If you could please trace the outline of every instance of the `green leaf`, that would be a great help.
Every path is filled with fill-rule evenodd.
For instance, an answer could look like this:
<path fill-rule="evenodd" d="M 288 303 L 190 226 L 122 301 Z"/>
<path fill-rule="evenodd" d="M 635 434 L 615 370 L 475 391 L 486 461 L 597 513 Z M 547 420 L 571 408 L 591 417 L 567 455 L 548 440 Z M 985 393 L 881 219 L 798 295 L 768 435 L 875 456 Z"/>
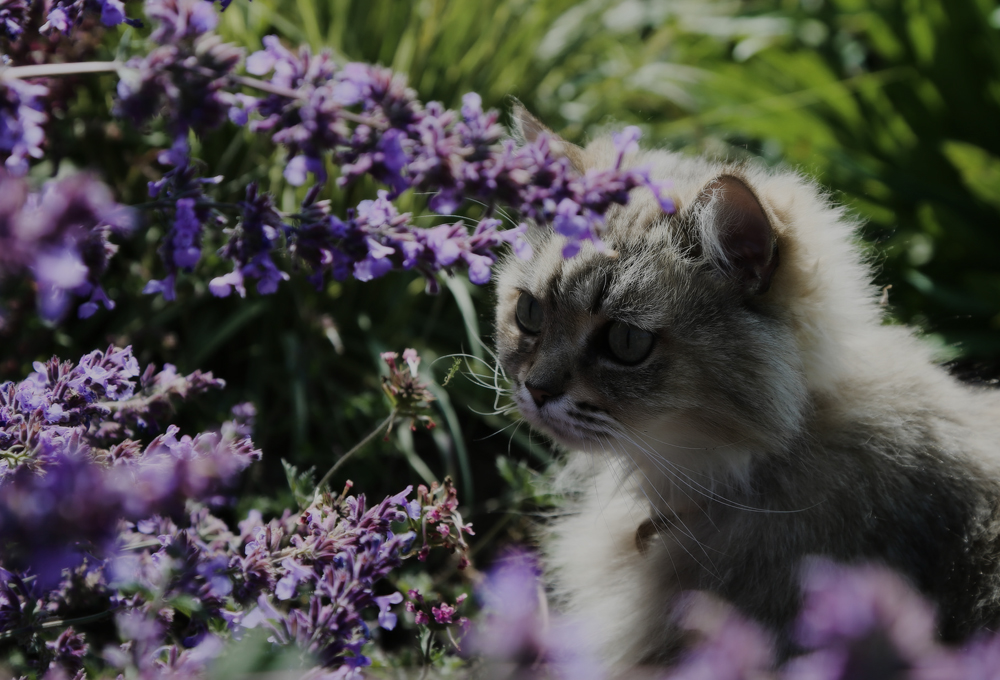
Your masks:
<path fill-rule="evenodd" d="M 959 173 L 968 189 L 979 199 L 996 207 L 1000 208 L 1000 159 L 978 146 L 964 142 L 953 140 L 945 140 L 942 145 L 942 151 Z"/>
<path fill-rule="evenodd" d="M 316 489 L 315 470 L 314 466 L 300 472 L 297 467 L 283 458 L 281 461 L 289 487 L 296 501 L 300 508 L 308 507 L 312 502 L 314 498 Z"/>

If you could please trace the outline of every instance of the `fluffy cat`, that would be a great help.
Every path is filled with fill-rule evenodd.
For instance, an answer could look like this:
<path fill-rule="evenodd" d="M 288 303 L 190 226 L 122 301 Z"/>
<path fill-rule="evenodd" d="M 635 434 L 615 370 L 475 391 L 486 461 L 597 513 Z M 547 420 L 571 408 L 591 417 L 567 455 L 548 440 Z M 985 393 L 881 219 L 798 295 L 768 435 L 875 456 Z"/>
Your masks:
<path fill-rule="evenodd" d="M 612 664 L 668 662 L 677 652 L 678 634 L 671 617 L 671 601 L 681 590 L 710 590 L 773 630 L 789 652 L 789 625 L 798 607 L 799 571 L 804 556 L 821 555 L 842 562 L 877 562 L 901 571 L 938 606 L 940 633 L 950 640 L 1000 622 L 1000 394 L 952 380 L 908 328 L 885 324 L 870 271 L 852 237 L 856 225 L 815 185 L 798 174 L 645 150 L 627 158 L 626 165 L 650 167 L 654 179 L 670 181 L 678 212 L 665 216 L 648 190 L 635 190 L 628 205 L 609 212 L 603 253 L 588 245 L 573 259 L 561 257 L 563 239 L 547 228 L 532 228 L 532 259 L 507 258 L 500 268 L 495 329 L 498 355 L 523 418 L 571 451 L 563 477 L 575 499 L 568 513 L 548 526 L 543 548 L 555 598 L 562 608 L 589 626 L 588 634 Z M 610 139 L 598 139 L 581 149 L 552 136 L 552 143 L 581 170 L 610 167 L 616 155 Z M 549 131 L 520 107 L 514 112 L 520 136 L 529 141 Z"/>

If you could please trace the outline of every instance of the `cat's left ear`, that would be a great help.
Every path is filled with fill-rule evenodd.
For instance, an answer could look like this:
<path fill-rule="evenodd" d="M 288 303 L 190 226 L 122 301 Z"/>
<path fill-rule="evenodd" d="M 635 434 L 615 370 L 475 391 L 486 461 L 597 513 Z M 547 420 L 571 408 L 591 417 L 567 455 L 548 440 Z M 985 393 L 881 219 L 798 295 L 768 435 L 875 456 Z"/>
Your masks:
<path fill-rule="evenodd" d="M 707 210 L 707 215 L 713 224 L 717 245 L 716 258 L 729 275 L 737 279 L 748 294 L 755 295 L 763 294 L 769 289 L 774 272 L 778 264 L 778 243 L 768 217 L 754 193 L 742 180 L 730 175 L 724 175 L 709 182 L 700 193 L 697 203 Z"/>
<path fill-rule="evenodd" d="M 543 133 L 549 138 L 549 147 L 554 156 L 567 158 L 579 173 L 584 174 L 583 152 L 582 148 L 563 139 L 555 133 L 529 112 L 521 102 L 513 98 L 513 103 L 511 114 L 511 122 L 512 134 L 520 145 L 534 143 Z"/>

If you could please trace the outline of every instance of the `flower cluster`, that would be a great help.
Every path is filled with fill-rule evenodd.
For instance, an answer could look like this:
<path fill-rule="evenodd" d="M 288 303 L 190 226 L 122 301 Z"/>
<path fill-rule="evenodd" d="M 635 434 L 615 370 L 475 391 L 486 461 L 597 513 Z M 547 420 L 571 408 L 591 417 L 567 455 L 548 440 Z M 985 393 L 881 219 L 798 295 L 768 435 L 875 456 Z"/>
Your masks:
<path fill-rule="evenodd" d="M 21 177 L 28 171 L 28 158 L 39 158 L 43 156 L 42 145 L 45 140 L 44 125 L 48 118 L 43 101 L 48 94 L 48 88 L 44 85 L 13 80 L 0 82 L 0 156 L 5 156 L 4 165 L 9 172 Z"/>
<path fill-rule="evenodd" d="M 409 612 L 414 613 L 415 623 L 422 625 L 436 624 L 440 626 L 446 626 L 457 623 L 462 629 L 467 629 L 470 624 L 469 618 L 457 616 L 458 607 L 467 599 L 467 595 L 461 593 L 455 600 L 454 606 L 442 601 L 439 605 L 431 605 L 418 590 L 411 589 L 408 594 L 409 598 L 404 607 Z"/>
<path fill-rule="evenodd" d="M 24 28 L 24 24 L 28 15 L 29 7 L 27 0 L 0 0 L 0 39 L 5 38 L 11 41 L 17 39 L 23 32 Z"/>
<path fill-rule="evenodd" d="M 453 485 L 420 489 L 413 500 L 410 487 L 371 506 L 363 495 L 349 495 L 350 482 L 338 496 L 317 492 L 304 510 L 267 520 L 254 510 L 234 529 L 210 512 L 225 484 L 261 454 L 248 440 L 254 411 L 249 404 L 238 405 L 220 431 L 182 437 L 174 424 L 156 434 L 174 396 L 184 398 L 223 383 L 208 374 L 179 375 L 173 367 L 141 370 L 129 348 L 89 353 L 76 364 L 55 359 L 40 363 L 26 380 L 0 386 L 0 641 L 17 635 L 40 670 L 71 674 L 96 663 L 115 672 L 142 677 L 198 677 L 227 643 L 253 629 L 263 629 L 274 646 L 293 645 L 343 679 L 370 662 L 362 650 L 370 638 L 369 615 L 386 631 L 395 628 L 402 596 L 381 582 L 408 557 L 425 558 L 432 545 L 465 552 L 461 533 L 472 533 L 459 514 Z M 90 641 L 87 623 L 113 617 L 119 643 L 97 650 Z M 444 602 L 429 611 L 442 626 L 455 620 L 454 607 Z M 405 357 L 415 366 L 418 359 L 411 350 Z"/>
<path fill-rule="evenodd" d="M 226 222 L 203 189 L 222 178 L 199 178 L 195 172 L 187 140 L 190 132 L 200 135 L 221 125 L 227 119 L 266 134 L 289 150 L 284 178 L 293 185 L 303 185 L 311 172 L 317 180 L 297 215 L 283 216 L 275 210 L 269 196 L 253 186 L 240 206 L 242 214 L 220 254 L 234 266 L 230 273 L 212 279 L 210 289 L 214 295 L 245 294 L 247 279 L 255 280 L 259 294 L 273 293 L 289 274 L 280 268 L 275 253 L 286 248 L 296 268 L 302 264 L 317 287 L 328 276 L 368 281 L 398 269 L 416 271 L 426 278 L 429 291 L 437 291 L 437 272 L 463 266 L 475 284 L 487 283 L 500 246 L 510 243 L 521 257 L 530 257 L 525 224 L 505 231 L 493 214 L 501 203 L 511 205 L 527 218 L 550 225 L 567 239 L 566 255 L 574 254 L 587 239 L 599 246 L 604 214 L 613 203 L 625 203 L 631 190 L 644 185 L 656 192 L 665 211 L 674 206 L 645 170 L 624 167 L 625 152 L 634 146 L 637 129 L 631 128 L 616 139 L 619 159 L 611 169 L 582 174 L 556 152 L 545 135 L 521 148 L 505 138 L 496 111 L 484 111 L 478 94 L 467 94 L 458 113 L 433 102 L 423 105 L 399 75 L 380 67 L 356 63 L 339 66 L 328 53 L 313 55 L 305 46 L 295 54 L 271 35 L 264 38 L 265 49 L 246 58 L 247 71 L 268 81 L 239 77 L 234 73 L 243 51 L 222 41 L 214 32 L 219 19 L 215 5 L 205 0 L 145 0 L 145 14 L 153 24 L 150 53 L 134 57 L 119 69 L 116 113 L 142 125 L 161 112 L 174 143 L 158 157 L 169 169 L 162 179 L 150 183 L 150 195 L 171 225 L 159 248 L 167 275 L 149 282 L 144 291 L 173 299 L 178 274 L 194 271 L 208 242 L 204 228 Z M 42 156 L 45 87 L 12 79 L 0 81 L 0 151 L 12 172 L 25 174 L 29 159 Z M 317 197 L 326 179 L 327 158 L 340 167 L 341 186 L 367 175 L 388 187 L 339 219 Z M 445 216 L 470 201 L 483 204 L 485 215 L 472 230 L 462 221 L 426 229 L 414 226 L 409 213 L 400 213 L 392 202 L 404 190 L 431 193 L 430 209 Z M 87 8 L 98 8 L 108 25 L 125 21 L 121 0 L 55 2 L 49 18 L 61 26 Z M 13 27 L 20 6 L 9 2 L 0 8 L 0 18 Z M 106 300 L 96 287 L 87 313 Z M 265 92 L 256 98 L 237 90 L 245 86 Z"/>
<path fill-rule="evenodd" d="M 85 175 L 78 175 L 47 183 L 39 193 L 29 191 L 27 183 L 0 170 L 0 277 L 12 277 L 29 271 L 37 283 L 37 299 L 40 312 L 46 319 L 58 319 L 65 313 L 72 295 L 89 296 L 89 300 L 78 307 L 79 317 L 88 317 L 96 311 L 99 303 L 110 309 L 114 306 L 98 282 L 118 248 L 107 240 L 112 231 L 125 232 L 131 225 L 131 214 L 112 199 L 110 192 L 103 184 Z"/>
<path fill-rule="evenodd" d="M 630 190 L 643 185 L 653 190 L 666 212 L 674 209 L 661 184 L 654 182 L 645 170 L 624 168 L 625 154 L 634 149 L 639 129 L 630 128 L 614 138 L 618 154 L 614 168 L 580 174 L 566 158 L 554 153 L 546 136 L 520 148 L 506 140 L 495 111 L 484 112 L 478 94 L 466 94 L 460 114 L 433 102 L 423 107 L 400 77 L 383 68 L 353 62 L 338 70 L 328 54 L 313 56 L 305 46 L 295 55 L 272 36 L 265 38 L 265 50 L 249 55 L 246 68 L 255 75 L 271 74 L 272 93 L 262 99 L 243 98 L 233 119 L 244 120 L 252 110 L 263 117 L 249 122 L 251 129 L 271 132 L 273 141 L 287 145 L 291 157 L 284 174 L 291 184 L 304 185 L 308 171 L 325 181 L 324 156 L 327 151 L 340 169 L 342 186 L 366 174 L 389 187 L 376 201 L 364 201 L 346 224 L 332 218 L 332 236 L 342 242 L 312 249 L 325 255 L 310 262 L 314 272 L 325 265 L 340 279 L 350 272 L 360 280 L 370 280 L 395 268 L 415 269 L 428 276 L 459 261 L 469 267 L 471 281 L 485 283 L 495 259 L 493 250 L 503 242 L 513 242 L 520 255 L 531 255 L 522 233 L 526 226 L 502 235 L 496 232 L 499 222 L 489 217 L 500 202 L 510 204 L 535 221 L 550 223 L 567 238 L 566 255 L 575 254 L 584 240 L 600 243 L 603 215 L 613 203 L 624 204 Z M 430 209 L 442 214 L 453 213 L 467 198 L 485 204 L 487 216 L 471 236 L 463 223 L 438 227 L 430 237 L 409 224 L 409 215 L 399 214 L 389 201 L 410 188 L 432 194 Z"/>
<path fill-rule="evenodd" d="M 124 2 L 120 0 L 54 0 L 50 3 L 46 3 L 47 7 L 46 21 L 40 29 L 41 34 L 53 31 L 64 34 L 68 34 L 71 28 L 79 23 L 86 13 L 99 14 L 103 26 L 112 27 L 123 23 L 141 28 L 142 22 L 136 19 L 131 19 L 126 16 Z"/>
<path fill-rule="evenodd" d="M 273 580 L 266 592 L 274 592 L 274 600 L 258 590 L 255 608 L 242 618 L 242 626 L 249 628 L 261 626 L 268 630 L 274 643 L 282 645 L 294 643 L 311 653 L 325 666 L 364 666 L 370 662 L 360 651 L 369 636 L 362 614 L 367 608 L 379 608 L 378 623 L 386 629 L 395 628 L 396 617 L 389 608 L 403 599 L 398 593 L 382 596 L 375 596 L 375 584 L 400 565 L 415 538 L 413 532 L 393 533 L 391 525 L 405 521 L 407 489 L 368 509 L 364 495 L 355 497 L 342 494 L 339 499 L 319 498 L 296 518 L 291 530 L 283 532 L 280 523 L 266 526 L 253 517 L 240 527 L 254 538 L 246 544 L 242 568 L 257 577 L 256 583 L 265 583 L 269 575 Z M 287 603 L 287 607 L 278 610 L 275 600 Z"/>
<path fill-rule="evenodd" d="M 435 399 L 424 382 L 420 381 L 418 372 L 420 357 L 413 348 L 403 351 L 403 359 L 406 364 L 405 368 L 397 364 L 398 354 L 394 352 L 383 352 L 381 357 L 389 369 L 389 374 L 382 377 L 382 388 L 389 400 L 393 409 L 399 416 L 410 419 L 411 429 L 416 430 L 416 422 L 421 422 L 429 429 L 435 426 L 433 420 L 424 413 Z"/>
<path fill-rule="evenodd" d="M 507 671 L 497 677 L 522 678 L 556 678 L 568 680 L 596 680 L 611 677 L 572 621 L 550 620 L 546 616 L 544 602 L 545 594 L 540 582 L 540 566 L 531 554 L 519 550 L 509 552 L 500 558 L 488 575 L 478 592 L 485 615 L 471 631 L 468 651 L 483 657 L 497 668 Z"/>
<path fill-rule="evenodd" d="M 177 427 L 172 425 L 144 446 L 136 438 L 156 431 L 157 420 L 166 413 L 171 395 L 185 397 L 223 384 L 208 374 L 178 375 L 172 365 L 157 373 L 150 366 L 139 380 L 139 367 L 129 348 L 92 352 L 75 365 L 55 358 L 44 364 L 37 361 L 34 373 L 20 383 L 0 384 L 0 539 L 6 544 L 4 563 L 7 568 L 32 569 L 44 583 L 59 575 L 63 568 L 80 563 L 86 550 L 107 548 L 121 518 L 137 519 L 157 513 L 172 515 L 182 512 L 186 499 L 210 500 L 239 472 L 260 455 L 247 437 L 245 408 L 219 431 L 179 437 Z"/>
<path fill-rule="evenodd" d="M 240 221 L 235 228 L 226 230 L 230 239 L 220 252 L 223 257 L 234 262 L 235 268 L 231 273 L 214 279 L 208 284 L 212 293 L 220 297 L 228 296 L 233 288 L 241 297 L 245 296 L 244 280 L 248 277 L 257 280 L 257 291 L 263 295 L 275 292 L 280 281 L 289 279 L 288 274 L 278 269 L 272 258 L 272 252 L 277 246 L 281 237 L 288 228 L 274 206 L 270 195 L 259 192 L 256 182 L 247 187 L 246 200 L 240 203 L 242 213 Z"/>
<path fill-rule="evenodd" d="M 224 43 L 213 32 L 218 22 L 218 16 L 212 3 L 205 0 L 146 0 L 146 16 L 157 26 L 149 38 L 158 45 L 149 54 L 129 60 L 122 71 L 118 86 L 118 113 L 140 124 L 162 111 L 167 115 L 169 129 L 175 140 L 186 140 L 189 129 L 200 134 L 217 127 L 227 119 L 234 98 L 225 89 L 229 82 L 228 78 L 242 58 L 243 50 Z"/>
<path fill-rule="evenodd" d="M 416 500 L 410 504 L 408 511 L 411 521 L 423 540 L 423 544 L 418 553 L 418 559 L 425 560 L 431 548 L 441 546 L 459 555 L 458 568 L 463 570 L 470 563 L 467 554 L 469 547 L 465 540 L 464 535 L 474 535 L 471 523 L 465 523 L 458 509 L 457 492 L 450 477 L 446 477 L 441 485 L 434 481 L 429 488 L 423 485 L 418 486 Z"/>
<path fill-rule="evenodd" d="M 124 2 L 120 0 L 53 0 L 44 4 L 44 23 L 40 26 L 36 26 L 38 33 L 43 35 L 55 33 L 66 35 L 88 15 L 99 16 L 102 24 L 109 27 L 124 23 L 134 26 L 142 26 L 141 21 L 126 17 Z M 27 0 L 0 0 L 0 39 L 5 39 L 12 42 L 19 39 L 28 27 L 31 14 L 31 3 Z"/>

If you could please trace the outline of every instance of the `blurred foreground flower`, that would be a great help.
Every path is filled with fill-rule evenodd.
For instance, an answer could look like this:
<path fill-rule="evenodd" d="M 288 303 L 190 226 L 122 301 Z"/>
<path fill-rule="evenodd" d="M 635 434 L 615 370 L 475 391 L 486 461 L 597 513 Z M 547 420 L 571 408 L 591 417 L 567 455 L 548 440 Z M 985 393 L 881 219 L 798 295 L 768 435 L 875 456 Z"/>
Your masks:
<path fill-rule="evenodd" d="M 484 657 L 489 669 L 489 677 L 518 679 L 551 678 L 570 680 L 598 680 L 612 676 L 594 654 L 595 650 L 587 641 L 581 630 L 571 621 L 549 617 L 545 602 L 545 594 L 540 581 L 540 566 L 531 554 L 521 551 L 513 551 L 502 557 L 489 573 L 478 593 L 484 609 L 482 621 L 470 633 L 469 651 Z"/>
<path fill-rule="evenodd" d="M 99 282 L 118 247 L 108 241 L 111 232 L 125 233 L 131 226 L 131 212 L 114 201 L 107 187 L 100 182 L 85 175 L 75 175 L 62 180 L 48 182 L 39 193 L 29 191 L 27 182 L 0 169 L 0 282 L 29 272 L 37 284 L 37 303 L 42 316 L 49 320 L 56 320 L 64 314 L 73 296 L 89 296 L 89 300 L 78 307 L 79 317 L 90 317 L 102 303 L 108 310 L 114 307 Z"/>

